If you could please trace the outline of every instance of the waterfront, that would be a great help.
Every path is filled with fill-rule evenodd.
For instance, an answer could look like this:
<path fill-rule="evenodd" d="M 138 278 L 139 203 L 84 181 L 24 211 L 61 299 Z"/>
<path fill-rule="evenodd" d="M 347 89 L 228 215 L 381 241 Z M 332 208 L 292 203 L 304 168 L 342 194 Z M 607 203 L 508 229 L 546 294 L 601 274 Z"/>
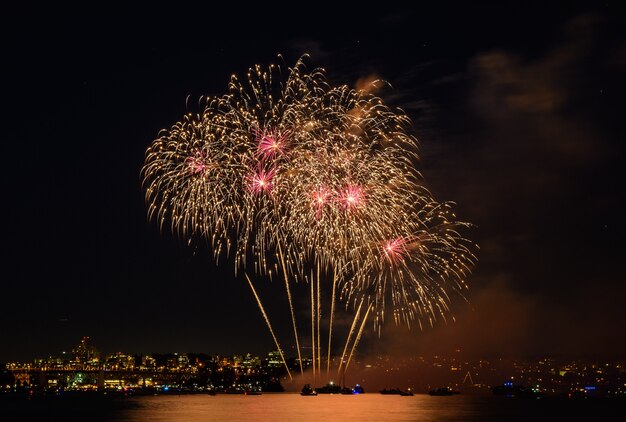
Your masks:
<path fill-rule="evenodd" d="M 304 397 L 296 394 L 285 393 L 257 396 L 227 395 L 209 396 L 205 394 L 131 397 L 109 397 L 101 395 L 54 398 L 44 398 L 33 400 L 0 400 L 0 411 L 11 420 L 38 421 L 74 420 L 135 422 L 144 421 L 169 422 L 227 421 L 232 422 L 260 422 L 281 421 L 316 422 L 329 420 L 384 421 L 523 421 L 554 418 L 558 420 L 609 420 L 611 415 L 622 410 L 626 401 L 618 399 L 591 399 L 569 400 L 562 398 L 538 399 L 513 399 L 489 396 L 471 396 L 433 397 L 426 395 L 417 395 L 413 397 L 385 396 L 376 393 L 353 396 L 331 395 Z"/>
<path fill-rule="evenodd" d="M 0 365 L 0 393 L 57 394 L 83 392 L 100 392 L 149 395 L 178 391 L 182 393 L 223 392 L 234 389 L 244 391 L 268 392 L 299 391 L 304 383 L 311 382 L 311 358 L 302 358 L 302 364 L 306 377 L 288 381 L 286 367 L 295 375 L 300 367 L 297 357 L 287 357 L 285 361 L 278 351 L 269 351 L 266 355 L 254 356 L 249 353 L 229 356 L 178 352 L 162 354 L 137 354 L 118 352 L 101 356 L 88 337 L 83 337 L 72 352 L 28 361 L 15 361 Z M 529 358 L 465 358 L 459 348 L 452 353 L 428 356 L 420 355 L 397 357 L 380 355 L 357 357 L 345 382 L 350 388 L 357 383 L 367 386 L 366 391 L 370 392 L 400 385 L 422 394 L 437 386 L 444 386 L 472 394 L 490 394 L 492 387 L 508 381 L 520 387 L 530 388 L 542 395 L 587 395 L 596 397 L 624 397 L 626 384 L 626 361 L 622 359 L 607 359 L 601 360 L 548 356 Z M 318 388 L 327 381 L 318 379 L 312 383 Z M 333 360 L 330 367 L 338 367 L 338 362 Z"/>

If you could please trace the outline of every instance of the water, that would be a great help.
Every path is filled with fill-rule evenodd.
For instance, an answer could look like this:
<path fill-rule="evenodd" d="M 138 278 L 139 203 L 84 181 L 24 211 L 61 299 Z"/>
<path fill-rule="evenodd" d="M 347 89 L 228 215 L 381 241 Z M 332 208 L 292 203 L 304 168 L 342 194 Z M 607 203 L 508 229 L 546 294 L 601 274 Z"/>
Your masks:
<path fill-rule="evenodd" d="M 595 421 L 614 420 L 611 416 L 623 412 L 626 402 L 615 399 L 610 400 L 522 399 L 509 399 L 502 397 L 453 396 L 445 397 L 432 397 L 424 394 L 408 397 L 368 394 L 355 396 L 325 395 L 314 397 L 303 397 L 297 394 L 266 394 L 259 396 L 219 395 L 148 396 L 127 398 L 95 397 L 47 398 L 29 401 L 25 400 L 0 400 L 0 413 L 2 421 L 107 421 L 142 422 L 146 421 L 163 422 L 268 422 L 273 421 L 318 422 L 331 420 L 367 422 L 404 421 L 482 421 L 583 420 Z"/>

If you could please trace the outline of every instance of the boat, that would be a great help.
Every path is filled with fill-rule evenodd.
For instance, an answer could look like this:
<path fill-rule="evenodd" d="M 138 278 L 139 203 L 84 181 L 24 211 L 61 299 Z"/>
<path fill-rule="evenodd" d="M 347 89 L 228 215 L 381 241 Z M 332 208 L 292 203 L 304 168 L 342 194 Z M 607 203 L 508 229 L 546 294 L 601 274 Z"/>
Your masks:
<path fill-rule="evenodd" d="M 413 392 L 409 389 L 410 390 L 402 390 L 398 388 L 394 388 L 396 389 L 387 389 L 379 390 L 380 394 L 387 395 L 391 395 L 410 396 L 414 396 Z"/>
<path fill-rule="evenodd" d="M 514 384 L 512 381 L 508 381 L 503 384 L 492 387 L 491 389 L 494 395 L 500 396 L 513 397 L 518 396 L 523 389 L 523 386 Z"/>
<path fill-rule="evenodd" d="M 318 392 L 317 394 L 316 390 L 311 387 L 310 384 L 305 384 L 301 391 L 300 395 L 305 396 L 317 396 Z"/>
<path fill-rule="evenodd" d="M 342 389 L 339 385 L 335 384 L 331 381 L 330 383 L 325 386 L 316 388 L 315 391 L 319 394 L 340 394 L 342 393 Z"/>
<path fill-rule="evenodd" d="M 381 393 L 379 394 L 388 395 L 400 395 L 402 392 L 403 391 L 397 388 L 396 388 L 394 389 L 385 389 L 378 391 Z"/>
<path fill-rule="evenodd" d="M 360 384 L 356 384 L 354 388 L 352 390 L 354 394 L 364 394 L 365 392 L 363 388 Z"/>
<path fill-rule="evenodd" d="M 428 394 L 432 396 L 449 396 L 459 394 L 461 393 L 458 391 L 453 390 L 449 387 L 441 387 L 436 389 L 430 390 Z"/>
<path fill-rule="evenodd" d="M 501 385 L 495 386 L 491 389 L 494 395 L 498 396 L 513 397 L 534 397 L 538 398 L 543 396 L 543 392 L 536 388 L 535 389 L 526 387 L 521 385 L 514 384 L 510 380 Z"/>
<path fill-rule="evenodd" d="M 250 391 L 245 391 L 245 393 L 243 394 L 250 396 L 250 395 L 254 396 L 261 395 L 263 394 L 259 391 L 248 390 Z"/>

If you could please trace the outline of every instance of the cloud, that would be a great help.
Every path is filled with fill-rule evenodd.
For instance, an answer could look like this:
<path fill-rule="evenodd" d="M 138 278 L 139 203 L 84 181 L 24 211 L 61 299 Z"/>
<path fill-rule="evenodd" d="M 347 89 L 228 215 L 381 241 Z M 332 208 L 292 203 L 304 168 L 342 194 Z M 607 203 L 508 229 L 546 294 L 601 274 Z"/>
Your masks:
<path fill-rule="evenodd" d="M 449 354 L 458 349 L 463 350 L 465 356 L 485 357 L 496 353 L 502 355 L 516 355 L 528 350 L 528 341 L 536 324 L 535 317 L 540 306 L 537 299 L 515 290 L 506 276 L 501 276 L 488 280 L 474 280 L 477 287 L 473 292 L 469 303 L 457 299 L 453 310 L 455 318 L 447 321 L 439 321 L 432 327 L 427 327 L 422 330 L 417 328 L 409 330 L 400 326 L 396 326 L 389 321 L 384 328 L 381 340 L 382 346 L 376 344 L 376 349 L 383 353 L 390 353 L 401 356 L 411 356 L 436 353 Z"/>
<path fill-rule="evenodd" d="M 378 93 L 381 88 L 384 84 L 379 76 L 375 74 L 371 74 L 357 79 L 355 86 L 356 91 L 363 91 L 374 94 Z"/>
<path fill-rule="evenodd" d="M 466 74 L 444 81 L 447 91 L 468 94 L 465 104 L 450 104 L 444 95 L 430 99 L 432 119 L 425 124 L 444 128 L 436 139 L 424 140 L 424 174 L 436 196 L 457 201 L 461 218 L 477 225 L 469 236 L 481 245 L 480 258 L 475 275 L 470 278 L 469 305 L 460 303 L 455 306 L 456 322 L 407 335 L 402 329 L 390 327 L 383 340 L 387 352 L 404 353 L 463 350 L 469 354 L 496 354 L 517 356 L 538 353 L 613 353 L 611 338 L 624 332 L 622 305 L 623 290 L 618 281 L 623 271 L 611 265 L 611 255 L 599 253 L 607 235 L 592 229 L 595 219 L 605 215 L 606 204 L 623 203 L 612 193 L 602 196 L 596 188 L 602 181 L 597 175 L 593 181 L 589 175 L 613 164 L 610 152 L 615 151 L 612 135 L 601 123 L 590 104 L 596 88 L 599 63 L 606 67 L 621 68 L 623 60 L 606 58 L 614 52 L 626 51 L 614 44 L 605 46 L 598 34 L 603 19 L 585 14 L 565 24 L 543 52 L 529 56 L 517 51 L 499 49 L 476 54 L 469 60 Z"/>
<path fill-rule="evenodd" d="M 542 56 L 532 59 L 524 59 L 520 55 L 500 50 L 479 54 L 470 62 L 470 80 L 474 82 L 471 105 L 476 114 L 507 137 L 502 139 L 502 143 L 508 144 L 516 149 L 553 155 L 561 162 L 570 161 L 576 164 L 594 159 L 594 128 L 585 125 L 586 122 L 573 118 L 580 113 L 580 80 L 585 78 L 586 65 L 594 46 L 594 29 L 600 20 L 592 16 L 581 16 L 568 23 L 563 29 L 559 40 Z M 514 143 L 506 138 L 519 142 Z"/>
<path fill-rule="evenodd" d="M 286 45 L 288 52 L 297 57 L 307 54 L 311 57 L 311 62 L 317 65 L 328 62 L 331 59 L 332 55 L 331 51 L 325 48 L 321 42 L 310 39 L 303 38 L 289 41 Z"/>
<path fill-rule="evenodd" d="M 607 157 L 610 149 L 604 129 L 590 111 L 588 103 L 589 91 L 595 77 L 594 68 L 598 44 L 595 34 L 600 20 L 594 16 L 581 16 L 566 24 L 555 41 L 542 54 L 526 57 L 522 54 L 501 49 L 477 54 L 469 60 L 466 77 L 458 79 L 457 93 L 468 92 L 465 108 L 443 104 L 434 124 L 451 128 L 448 133 L 441 132 L 437 141 L 427 139 L 424 146 L 426 167 L 424 173 L 435 194 L 446 199 L 451 198 L 462 206 L 461 214 L 479 227 L 480 243 L 488 244 L 502 256 L 504 251 L 513 252 L 504 241 L 523 246 L 549 233 L 544 221 L 548 212 L 554 215 L 568 210 L 570 203 L 580 202 L 580 180 L 587 178 L 590 168 L 598 167 Z M 555 236 L 561 234 L 551 229 Z"/>

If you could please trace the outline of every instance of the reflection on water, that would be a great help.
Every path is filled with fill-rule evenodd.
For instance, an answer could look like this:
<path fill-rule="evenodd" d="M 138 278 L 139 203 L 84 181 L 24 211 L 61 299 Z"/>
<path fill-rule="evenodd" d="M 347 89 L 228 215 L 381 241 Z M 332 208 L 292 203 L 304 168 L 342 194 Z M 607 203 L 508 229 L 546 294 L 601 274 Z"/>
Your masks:
<path fill-rule="evenodd" d="M 413 397 L 385 396 L 376 393 L 352 396 L 326 395 L 303 397 L 297 394 L 266 394 L 258 396 L 224 395 L 210 396 L 206 395 L 158 396 L 123 398 L 63 398 L 16 402 L 0 401 L 0 413 L 10 416 L 7 420 L 44 421 L 71 420 L 145 422 L 143 421 L 192 422 L 228 421 L 237 422 L 268 422 L 273 421 L 318 422 L 331 420 L 364 422 L 371 421 L 512 421 L 581 419 L 600 420 L 623 408 L 624 402 L 616 399 L 604 401 L 600 400 L 532 399 L 509 399 L 502 397 L 486 397 L 464 396 L 436 397 L 425 395 L 417 395 Z"/>
<path fill-rule="evenodd" d="M 336 395 L 320 395 L 316 397 L 304 397 L 294 394 L 282 394 L 278 395 L 248 396 L 183 397 L 149 398 L 142 403 L 142 408 L 126 412 L 120 420 L 127 421 L 204 421 L 269 422 L 282 421 L 315 422 L 335 420 L 367 422 L 421 420 L 430 421 L 437 420 L 443 409 L 425 397 L 387 397 L 376 394 L 352 396 Z M 452 420 L 446 415 L 443 420 Z M 454 414 L 459 415 L 459 409 Z"/>

